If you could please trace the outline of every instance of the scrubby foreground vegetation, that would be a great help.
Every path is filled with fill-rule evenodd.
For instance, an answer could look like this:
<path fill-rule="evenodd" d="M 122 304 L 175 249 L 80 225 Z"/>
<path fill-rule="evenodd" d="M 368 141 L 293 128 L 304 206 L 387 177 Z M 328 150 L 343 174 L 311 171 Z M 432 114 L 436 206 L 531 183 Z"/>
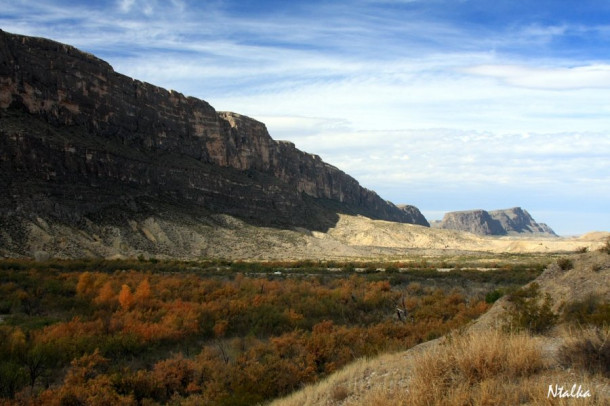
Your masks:
<path fill-rule="evenodd" d="M 411 375 L 408 390 L 395 391 L 373 390 L 361 404 L 374 405 L 413 405 L 507 405 L 528 404 L 545 405 L 562 404 L 597 405 L 607 404 L 608 363 L 602 367 L 601 362 L 608 362 L 610 329 L 589 328 L 582 331 L 564 332 L 567 342 L 559 349 L 559 353 L 564 355 L 559 364 L 552 362 L 544 356 L 545 343 L 549 341 L 523 332 L 510 332 L 499 330 L 450 335 L 444 344 L 414 356 L 410 363 Z M 578 360 L 587 362 L 576 365 L 572 355 Z M 589 352 L 583 350 L 582 346 L 590 346 Z"/>
<path fill-rule="evenodd" d="M 438 272 L 436 267 L 449 265 L 416 261 L 406 264 L 240 263 L 191 263 L 140 259 L 136 261 L 0 261 L 0 404 L 177 404 L 250 405 L 284 395 L 328 375 L 357 358 L 406 349 L 465 325 L 483 313 L 498 296 L 536 277 L 544 266 L 538 263 L 495 263 L 496 268 L 482 272 L 454 266 L 447 272 Z"/>
<path fill-rule="evenodd" d="M 274 406 L 319 405 L 450 405 L 605 405 L 610 404 L 610 267 L 610 242 L 601 250 L 595 253 L 581 250 L 579 254 L 560 258 L 549 266 L 536 280 L 499 298 L 493 308 L 465 329 L 459 329 L 437 340 L 420 345 L 410 350 L 369 360 L 360 360 L 321 382 L 275 402 Z"/>

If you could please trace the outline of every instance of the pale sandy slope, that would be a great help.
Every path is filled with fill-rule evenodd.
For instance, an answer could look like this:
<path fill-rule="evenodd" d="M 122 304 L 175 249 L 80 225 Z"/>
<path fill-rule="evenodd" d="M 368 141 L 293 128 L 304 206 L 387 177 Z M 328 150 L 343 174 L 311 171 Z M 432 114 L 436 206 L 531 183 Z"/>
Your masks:
<path fill-rule="evenodd" d="M 0 246 L 0 256 L 15 256 L 15 252 L 27 255 L 42 252 L 54 257 L 64 258 L 90 256 L 111 258 L 120 257 L 154 256 L 160 258 L 168 257 L 188 259 L 212 258 L 267 260 L 272 259 L 368 259 L 373 258 L 398 259 L 415 255 L 427 255 L 440 256 L 470 252 L 499 254 L 504 253 L 534 253 L 571 252 L 583 248 L 593 250 L 603 245 L 610 236 L 609 232 L 596 232 L 577 238 L 510 237 L 485 237 L 458 231 L 438 229 L 406 224 L 375 220 L 359 216 L 341 215 L 335 226 L 324 233 L 302 229 L 282 229 L 254 226 L 227 215 L 214 215 L 202 218 L 153 216 L 143 219 L 131 219 L 111 225 L 102 225 L 87 221 L 77 229 L 61 224 L 55 224 L 41 219 L 31 220 L 21 226 L 27 230 L 27 238 L 17 249 L 8 236 Z"/>
<path fill-rule="evenodd" d="M 576 238 L 554 238 L 533 236 L 529 237 L 501 237 L 481 236 L 458 231 L 430 228 L 413 225 L 374 220 L 358 216 L 350 216 L 342 215 L 337 225 L 323 236 L 351 247 L 377 247 L 397 251 L 412 249 L 443 250 L 468 251 L 502 253 L 524 253 L 567 252 L 576 250 L 580 248 L 596 249 L 603 245 L 610 236 L 608 232 L 595 232 Z"/>

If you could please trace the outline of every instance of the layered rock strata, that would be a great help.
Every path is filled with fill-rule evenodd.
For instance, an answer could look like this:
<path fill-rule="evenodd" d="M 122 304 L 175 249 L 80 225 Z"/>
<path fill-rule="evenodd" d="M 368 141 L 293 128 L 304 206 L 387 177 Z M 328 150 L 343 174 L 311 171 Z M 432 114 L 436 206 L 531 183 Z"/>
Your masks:
<path fill-rule="evenodd" d="M 273 141 L 263 123 L 239 114 L 217 111 L 206 102 L 136 80 L 115 72 L 108 63 L 72 47 L 45 39 L 15 35 L 0 31 L 0 175 L 2 222 L 12 224 L 20 217 L 42 217 L 75 224 L 84 220 L 119 221 L 124 217 L 161 210 L 181 210 L 194 215 L 226 213 L 257 224 L 285 227 L 301 226 L 321 231 L 333 225 L 339 212 L 364 215 L 371 218 L 428 225 L 416 208 L 405 211 L 382 199 L 375 193 L 360 186 L 356 180 L 316 156 L 300 151 L 291 142 Z"/>

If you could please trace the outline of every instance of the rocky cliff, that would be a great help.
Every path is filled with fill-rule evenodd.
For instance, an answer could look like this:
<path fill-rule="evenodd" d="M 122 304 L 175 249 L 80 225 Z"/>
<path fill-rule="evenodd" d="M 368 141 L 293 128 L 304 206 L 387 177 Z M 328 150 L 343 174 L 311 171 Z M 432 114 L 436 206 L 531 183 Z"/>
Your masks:
<path fill-rule="evenodd" d="M 527 211 L 519 207 L 516 207 L 508 209 L 491 211 L 489 213 L 492 218 L 499 222 L 503 229 L 509 234 L 514 233 L 537 234 L 546 234 L 556 236 L 556 234 L 546 223 L 537 223 Z"/>
<path fill-rule="evenodd" d="M 412 219 L 412 223 L 421 225 L 430 226 L 429 222 L 427 220 L 419 210 L 417 207 L 410 205 L 400 204 L 397 206 L 408 218 Z"/>
<path fill-rule="evenodd" d="M 458 230 L 484 235 L 521 235 L 532 234 L 552 236 L 557 236 L 550 227 L 543 223 L 537 223 L 527 211 L 519 207 L 509 209 L 490 211 L 481 210 L 459 211 L 446 213 L 443 219 L 439 222 L 433 222 L 432 227 L 439 228 Z"/>
<path fill-rule="evenodd" d="M 316 156 L 298 150 L 293 143 L 272 140 L 263 123 L 235 113 L 217 111 L 204 101 L 133 79 L 115 72 L 108 63 L 72 47 L 45 39 L 20 36 L 0 31 L 0 186 L 4 191 L 0 197 L 3 223 L 15 226 L 16 219 L 42 217 L 73 224 L 88 220 L 119 222 L 130 216 L 160 211 L 182 211 L 192 215 L 219 213 L 234 215 L 252 223 L 277 227 L 301 226 L 316 230 L 332 227 L 340 212 L 400 222 L 428 224 L 417 209 L 406 212 L 359 185 L 356 180 Z M 4 231 L 14 240 L 14 232 Z"/>

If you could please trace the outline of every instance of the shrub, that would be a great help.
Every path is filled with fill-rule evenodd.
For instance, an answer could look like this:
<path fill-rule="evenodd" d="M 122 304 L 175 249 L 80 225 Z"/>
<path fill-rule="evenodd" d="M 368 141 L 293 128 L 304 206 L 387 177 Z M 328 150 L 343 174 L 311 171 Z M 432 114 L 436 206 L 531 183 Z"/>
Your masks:
<path fill-rule="evenodd" d="M 399 273 L 399 268 L 394 265 L 391 265 L 386 268 L 386 273 L 393 274 Z"/>
<path fill-rule="evenodd" d="M 503 291 L 499 289 L 496 289 L 486 294 L 485 299 L 486 303 L 490 304 L 495 303 L 498 299 L 504 295 Z"/>
<path fill-rule="evenodd" d="M 607 254 L 610 254 L 610 239 L 609 237 L 606 241 L 605 245 L 600 248 L 600 251 Z"/>
<path fill-rule="evenodd" d="M 610 303 L 603 301 L 600 296 L 591 294 L 581 301 L 575 301 L 564 305 L 563 310 L 562 319 L 566 322 L 583 325 L 592 325 L 600 327 L 610 325 Z"/>
<path fill-rule="evenodd" d="M 567 258 L 562 258 L 557 260 L 557 263 L 562 270 L 566 271 L 572 269 L 573 269 L 573 262 L 571 259 Z"/>
<path fill-rule="evenodd" d="M 344 385 L 336 385 L 332 388 L 331 392 L 331 396 L 334 401 L 339 402 L 340 402 L 346 399 L 349 395 L 349 393 L 347 389 Z"/>
<path fill-rule="evenodd" d="M 596 327 L 580 331 L 568 340 L 562 347 L 559 352 L 559 359 L 562 364 L 567 367 L 575 367 L 593 373 L 601 373 L 606 377 L 610 377 L 610 331 L 607 327 L 603 329 Z"/>
<path fill-rule="evenodd" d="M 509 296 L 509 301 L 513 304 L 513 308 L 509 313 L 510 327 L 519 330 L 525 329 L 533 333 L 542 334 L 554 326 L 558 317 L 552 310 L 552 298 L 548 293 L 542 298 L 538 284 L 534 282 L 527 286 L 516 291 Z"/>

